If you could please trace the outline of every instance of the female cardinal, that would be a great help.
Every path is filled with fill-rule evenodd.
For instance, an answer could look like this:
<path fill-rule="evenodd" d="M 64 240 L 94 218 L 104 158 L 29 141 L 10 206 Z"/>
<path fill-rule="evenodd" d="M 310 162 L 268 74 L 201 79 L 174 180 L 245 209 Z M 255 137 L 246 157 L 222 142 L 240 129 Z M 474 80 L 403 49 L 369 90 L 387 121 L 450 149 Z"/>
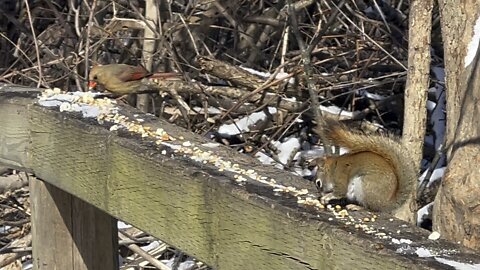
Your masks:
<path fill-rule="evenodd" d="M 162 78 L 177 77 L 180 75 L 176 73 L 159 73 L 153 74 L 149 72 L 142 66 L 134 66 L 123 64 L 111 64 L 107 65 L 99 65 L 92 68 L 89 75 L 89 88 L 91 89 L 95 87 L 99 84 L 103 86 L 106 90 L 115 94 L 122 95 L 144 92 L 152 90 L 150 86 L 141 80 L 145 78 Z"/>

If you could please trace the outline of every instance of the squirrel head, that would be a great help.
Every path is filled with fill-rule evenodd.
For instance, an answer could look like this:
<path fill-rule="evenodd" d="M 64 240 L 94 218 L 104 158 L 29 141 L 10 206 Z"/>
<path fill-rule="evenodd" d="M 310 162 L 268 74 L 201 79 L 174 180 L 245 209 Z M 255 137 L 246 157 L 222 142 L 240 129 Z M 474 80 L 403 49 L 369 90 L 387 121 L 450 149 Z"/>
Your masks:
<path fill-rule="evenodd" d="M 340 174 L 348 173 L 350 164 L 345 162 L 339 162 L 339 157 L 321 157 L 316 159 L 317 173 L 315 183 L 322 196 L 332 193 L 340 197 L 345 195 L 347 191 L 349 182 L 348 184 L 348 178 Z"/>

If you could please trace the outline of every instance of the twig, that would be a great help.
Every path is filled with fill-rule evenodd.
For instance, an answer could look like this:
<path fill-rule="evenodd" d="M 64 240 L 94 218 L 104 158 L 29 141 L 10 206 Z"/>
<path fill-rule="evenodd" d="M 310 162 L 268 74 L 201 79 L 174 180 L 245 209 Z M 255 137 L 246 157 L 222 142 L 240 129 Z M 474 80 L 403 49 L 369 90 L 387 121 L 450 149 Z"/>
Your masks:
<path fill-rule="evenodd" d="M 118 244 L 121 245 L 128 245 L 132 244 L 145 243 L 152 242 L 158 239 L 154 238 L 155 237 L 142 237 L 140 238 L 132 239 L 120 240 Z"/>
<path fill-rule="evenodd" d="M 31 253 L 32 251 L 32 247 L 8 247 L 0 250 L 0 254 L 17 253 L 19 253 L 19 255 L 24 256 L 25 254 L 23 253 Z"/>
<path fill-rule="evenodd" d="M 35 66 L 32 68 L 37 68 L 25 52 L 24 50 L 23 50 L 16 44 L 10 39 L 1 32 L 0 31 L 0 36 L 6 40 L 14 46 L 21 54 L 25 56 L 26 59 L 30 62 L 32 66 Z M 3 79 L 3 76 L 2 77 Z"/>
<path fill-rule="evenodd" d="M 92 3 L 91 7 L 89 7 L 87 1 L 85 1 L 85 5 L 89 8 L 89 16 L 87 24 L 87 32 L 85 40 L 85 59 L 84 57 L 85 63 L 85 78 L 88 78 L 89 68 L 90 70 L 89 59 L 89 55 L 90 39 L 91 27 L 92 29 L 93 16 L 96 5 L 97 0 L 93 0 Z"/>
<path fill-rule="evenodd" d="M 382 10 L 378 4 L 376 0 L 373 0 L 374 5 L 377 10 L 377 11 L 380 15 L 385 26 L 389 32 L 390 34 L 391 32 L 390 28 L 387 22 L 384 14 Z"/>
<path fill-rule="evenodd" d="M 373 39 L 368 35 L 364 32 L 364 30 L 357 26 L 344 12 L 339 9 L 339 11 L 349 23 L 362 33 L 368 40 L 374 44 L 381 50 L 386 54 L 395 62 L 399 65 L 405 70 L 407 70 L 406 66 L 397 59 Z M 332 3 L 335 7 L 339 7 L 334 3 L 332 1 Z"/>
<path fill-rule="evenodd" d="M 37 84 L 37 88 L 41 86 L 42 84 L 42 79 L 43 79 L 41 62 L 40 53 L 39 49 L 38 42 L 35 32 L 35 29 L 33 25 L 33 21 L 31 15 L 30 9 L 29 7 L 28 0 L 24 0 L 25 6 L 26 4 L 26 9 L 32 34 L 35 46 L 36 54 L 38 65 L 38 70 L 39 78 Z"/>
<path fill-rule="evenodd" d="M 435 155 L 431 163 L 423 180 L 420 184 L 417 191 L 416 198 L 419 199 L 423 193 L 427 185 L 430 181 L 430 179 L 441 158 L 445 153 L 445 149 L 446 149 L 445 145 L 446 141 L 446 135 L 444 139 L 444 140 L 438 147 L 435 153 Z"/>
<path fill-rule="evenodd" d="M 185 29 L 186 29 L 188 34 L 190 38 L 194 49 L 197 56 L 201 55 L 198 49 L 194 38 L 189 26 L 188 25 L 185 21 L 185 20 L 181 14 L 180 13 L 179 17 L 182 22 L 184 25 Z"/>
<path fill-rule="evenodd" d="M 311 108 L 314 114 L 315 120 L 319 122 L 323 120 L 317 93 L 316 86 L 311 79 L 313 72 L 311 65 L 311 53 L 307 49 L 304 41 L 301 35 L 298 24 L 296 16 L 296 12 L 292 4 L 292 0 L 287 0 L 288 9 L 290 14 L 290 22 L 291 28 L 297 40 L 297 43 L 302 53 L 302 59 L 304 74 L 304 79 L 306 80 L 311 104 Z M 332 155 L 332 150 L 328 141 L 322 129 L 318 129 L 323 142 L 323 147 L 326 155 Z"/>
<path fill-rule="evenodd" d="M 305 53 L 308 55 L 311 55 L 313 51 L 316 47 L 319 42 L 333 23 L 337 20 L 339 11 L 340 13 L 340 8 L 342 8 L 345 3 L 345 0 L 342 0 L 338 5 L 335 10 L 330 16 L 326 24 L 320 29 L 316 32 L 314 37 L 312 41 L 310 43 Z"/>
<path fill-rule="evenodd" d="M 75 7 L 74 2 L 74 0 L 69 0 L 68 3 L 71 11 L 73 11 L 74 15 L 74 26 L 76 35 L 79 37 L 81 36 L 80 23 L 79 25 L 80 9 L 79 7 Z"/>
<path fill-rule="evenodd" d="M 165 270 L 171 270 L 171 269 L 161 262 L 153 257 L 138 246 L 139 245 L 133 244 L 126 245 L 130 250 L 134 252 L 146 260 L 151 264 L 158 269 Z M 119 239 L 123 241 L 127 241 L 130 237 L 127 237 L 127 234 L 121 231 L 120 230 L 118 235 Z"/>

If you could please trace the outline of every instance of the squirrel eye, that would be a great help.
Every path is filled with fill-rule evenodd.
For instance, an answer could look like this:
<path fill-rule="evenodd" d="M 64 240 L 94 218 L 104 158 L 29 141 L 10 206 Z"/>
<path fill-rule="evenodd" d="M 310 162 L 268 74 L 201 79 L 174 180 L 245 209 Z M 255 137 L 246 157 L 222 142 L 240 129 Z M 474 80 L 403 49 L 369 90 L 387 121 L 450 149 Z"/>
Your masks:
<path fill-rule="evenodd" d="M 317 189 L 321 190 L 322 188 L 322 183 L 321 179 L 317 179 L 319 178 L 315 179 L 315 184 L 317 188 Z"/>

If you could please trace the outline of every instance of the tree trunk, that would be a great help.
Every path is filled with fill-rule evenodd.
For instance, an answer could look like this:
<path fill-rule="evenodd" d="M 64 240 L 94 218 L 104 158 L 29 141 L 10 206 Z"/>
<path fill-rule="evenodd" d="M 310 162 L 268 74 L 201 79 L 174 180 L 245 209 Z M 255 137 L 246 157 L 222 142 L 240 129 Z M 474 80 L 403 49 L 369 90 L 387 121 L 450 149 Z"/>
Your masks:
<path fill-rule="evenodd" d="M 445 64 L 447 96 L 447 125 L 448 167 L 435 201 L 433 217 L 434 221 L 434 230 L 440 232 L 443 237 L 475 249 L 480 250 L 480 166 L 478 166 L 480 158 L 480 128 L 478 115 L 480 114 L 480 55 L 478 48 L 479 33 L 474 37 L 474 25 L 477 24 L 476 28 L 480 29 L 480 2 L 473 0 L 456 1 L 450 0 L 439 0 L 445 55 Z M 470 56 L 477 53 L 475 58 L 467 56 L 467 49 Z M 475 39 L 478 47 L 472 45 Z"/>
<path fill-rule="evenodd" d="M 144 31 L 143 56 L 143 61 L 144 59 L 146 69 L 152 72 L 153 64 L 153 56 L 156 50 L 157 46 L 156 41 L 158 37 L 155 31 L 156 29 L 160 29 L 159 24 L 158 8 L 159 4 L 156 0 L 146 0 L 145 3 L 145 16 L 147 25 L 145 27 Z M 151 101 L 149 94 L 138 94 L 136 107 L 144 112 L 150 112 L 152 105 Z"/>
<path fill-rule="evenodd" d="M 402 142 L 407 148 L 414 158 L 416 167 L 419 168 L 423 153 L 423 142 L 425 134 L 426 124 L 426 104 L 429 85 L 430 63 L 430 48 L 432 21 L 433 0 L 415 0 L 411 2 L 409 20 L 409 36 L 408 73 L 405 92 L 405 106 L 404 123 L 402 138 Z"/>
<path fill-rule="evenodd" d="M 405 94 L 405 107 L 402 143 L 411 154 L 417 171 L 419 170 L 423 152 L 423 144 L 426 126 L 426 104 L 429 85 L 430 57 L 430 48 L 432 21 L 433 0 L 415 0 L 411 2 L 409 20 L 409 36 L 408 73 Z M 416 200 L 412 199 L 416 197 L 416 184 L 412 190 L 411 202 L 409 206 L 410 210 L 409 216 L 413 217 L 416 210 Z M 412 223 L 416 223 L 416 218 L 413 218 Z"/>

